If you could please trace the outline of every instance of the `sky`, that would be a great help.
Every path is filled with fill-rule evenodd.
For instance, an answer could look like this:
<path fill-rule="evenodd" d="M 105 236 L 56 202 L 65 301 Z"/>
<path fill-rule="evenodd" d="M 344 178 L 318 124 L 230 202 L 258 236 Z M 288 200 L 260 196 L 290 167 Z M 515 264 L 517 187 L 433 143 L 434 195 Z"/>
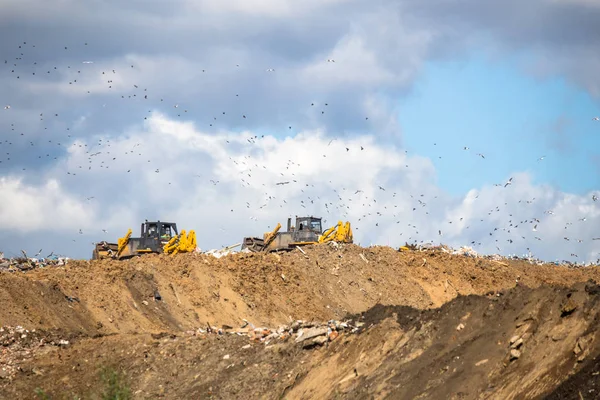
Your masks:
<path fill-rule="evenodd" d="M 287 0 L 175 0 L 169 3 L 104 0 L 86 4 L 75 1 L 4 0 L 0 22 L 0 248 L 7 256 L 56 254 L 88 259 L 97 240 L 115 241 L 146 219 L 176 221 L 180 229 L 195 229 L 201 249 L 207 250 L 239 243 L 244 236 L 258 236 L 295 215 L 323 216 L 326 227 L 345 220 L 352 222 L 355 241 L 364 246 L 442 243 L 455 247 L 470 246 L 482 254 L 531 255 L 550 261 L 597 262 L 600 253 L 600 120 L 600 58 L 600 3 L 584 0 L 475 1 L 337 0 L 295 2 Z"/>

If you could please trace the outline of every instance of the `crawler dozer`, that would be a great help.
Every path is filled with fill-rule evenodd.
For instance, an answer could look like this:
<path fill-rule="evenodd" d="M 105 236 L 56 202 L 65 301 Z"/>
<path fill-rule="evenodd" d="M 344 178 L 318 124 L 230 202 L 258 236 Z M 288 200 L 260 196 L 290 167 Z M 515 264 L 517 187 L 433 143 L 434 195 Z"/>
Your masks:
<path fill-rule="evenodd" d="M 190 252 L 196 250 L 196 240 L 195 231 L 191 230 L 186 234 L 185 229 L 178 233 L 176 224 L 162 221 L 150 222 L 146 220 L 141 226 L 141 233 L 139 238 L 131 238 L 132 232 L 130 228 L 124 237 L 118 239 L 118 243 L 108 243 L 104 241 L 96 244 L 95 248 L 93 252 L 92 259 L 102 259 L 109 258 L 122 260 L 139 255 L 154 253 L 174 254 L 182 252 Z"/>
<path fill-rule="evenodd" d="M 291 226 L 291 218 L 288 218 L 286 232 L 279 232 L 282 226 L 279 222 L 273 231 L 265 233 L 262 238 L 252 237 L 247 237 L 243 239 L 242 246 L 242 250 L 247 249 L 253 252 L 267 252 L 288 250 L 292 250 L 297 246 L 301 246 L 328 242 L 333 241 L 344 243 L 353 243 L 353 237 L 350 222 L 343 223 L 341 220 L 336 225 L 322 232 L 322 218 L 312 217 L 296 217 L 296 226 Z"/>

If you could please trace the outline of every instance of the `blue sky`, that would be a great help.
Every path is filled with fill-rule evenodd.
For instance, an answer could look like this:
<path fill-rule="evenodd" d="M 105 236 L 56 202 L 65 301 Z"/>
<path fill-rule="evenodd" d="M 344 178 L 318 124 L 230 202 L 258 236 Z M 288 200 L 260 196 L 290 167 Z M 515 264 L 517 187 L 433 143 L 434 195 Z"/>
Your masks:
<path fill-rule="evenodd" d="M 400 100 L 400 124 L 403 130 L 404 143 L 409 152 L 429 156 L 437 168 L 439 185 L 452 194 L 461 195 L 473 187 L 504 182 L 515 171 L 527 171 L 532 174 L 534 182 L 550 184 L 564 191 L 581 194 L 597 188 L 600 183 L 600 177 L 592 156 L 600 151 L 600 124 L 591 119 L 600 113 L 597 105 L 587 92 L 567 83 L 562 78 L 539 79 L 524 74 L 515 62 L 491 63 L 480 57 L 472 57 L 462 62 L 429 62 L 420 75 L 411 93 Z M 485 159 L 478 157 L 477 153 L 484 153 Z M 536 160 L 544 155 L 542 162 Z M 463 150 L 466 145 L 470 150 Z"/>

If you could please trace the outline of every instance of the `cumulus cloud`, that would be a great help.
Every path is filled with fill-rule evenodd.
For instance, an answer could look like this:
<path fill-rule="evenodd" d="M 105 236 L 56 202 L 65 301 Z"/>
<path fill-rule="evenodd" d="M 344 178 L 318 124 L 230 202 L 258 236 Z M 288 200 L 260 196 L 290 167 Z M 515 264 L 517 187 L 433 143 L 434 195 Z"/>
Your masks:
<path fill-rule="evenodd" d="M 199 246 L 206 249 L 239 243 L 243 236 L 259 235 L 296 214 L 322 216 L 329 227 L 341 219 L 353 222 L 356 241 L 362 244 L 447 243 L 454 246 L 469 245 L 484 253 L 521 254 L 529 253 L 549 259 L 596 260 L 599 255 L 593 239 L 594 228 L 600 221 L 600 210 L 589 196 L 579 196 L 562 193 L 548 186 L 533 184 L 528 173 L 515 173 L 511 185 L 490 186 L 474 189 L 461 198 L 449 196 L 436 186 L 436 172 L 429 159 L 408 154 L 400 148 L 378 144 L 375 137 L 368 135 L 332 140 L 323 131 L 307 131 L 285 138 L 246 132 L 205 133 L 192 122 L 176 121 L 156 112 L 142 125 L 132 127 L 116 138 L 99 136 L 87 140 L 77 139 L 66 155 L 45 176 L 46 184 L 25 186 L 15 177 L 3 178 L 0 190 L 7 211 L 0 214 L 0 225 L 24 233 L 51 229 L 77 241 L 80 227 L 84 230 L 86 240 L 69 246 L 76 255 L 87 256 L 93 240 L 115 239 L 129 227 L 136 228 L 143 219 L 175 220 L 181 228 L 197 230 Z"/>
<path fill-rule="evenodd" d="M 237 243 L 244 234 L 260 234 L 293 213 L 323 215 L 332 226 L 339 218 L 352 221 L 361 244 L 433 241 L 459 245 L 473 243 L 481 252 L 532 253 L 548 258 L 594 259 L 598 257 L 592 229 L 599 215 L 590 193 L 580 197 L 533 183 L 535 177 L 515 170 L 512 185 L 478 187 L 461 197 L 453 197 L 438 188 L 434 166 L 428 158 L 407 153 L 402 146 L 402 128 L 398 123 L 397 99 L 409 91 L 427 61 L 484 51 L 500 58 L 514 51 L 528 52 L 522 68 L 541 77 L 560 74 L 596 95 L 600 94 L 598 73 L 599 8 L 586 1 L 462 2 L 404 0 L 400 2 L 340 0 L 298 2 L 262 0 L 254 1 L 179 0 L 168 3 L 109 0 L 83 6 L 75 1 L 5 0 L 0 18 L 0 101 L 12 107 L 0 115 L 0 127 L 5 130 L 0 157 L 0 197 L 11 207 L 0 210 L 2 241 L 12 247 L 41 232 L 60 232 L 65 252 L 87 256 L 92 240 L 112 238 L 146 218 L 174 219 L 184 228 L 196 228 L 202 248 Z M 551 142 L 563 143 L 560 119 Z M 51 240 L 37 235 L 40 241 L 56 245 L 56 235 Z M 28 34 L 17 37 L 25 25 Z"/>
<path fill-rule="evenodd" d="M 69 195 L 66 195 L 65 190 L 56 179 L 49 179 L 46 184 L 39 186 L 25 185 L 20 179 L 13 177 L 8 178 L 2 177 L 0 181 L 0 201 L 2 205 L 0 212 L 0 224 L 3 229 L 10 230 L 17 233 L 25 233 L 37 230 L 48 229 L 54 229 L 58 231 L 72 230 L 87 225 L 92 216 L 91 210 L 86 209 L 83 203 Z"/>

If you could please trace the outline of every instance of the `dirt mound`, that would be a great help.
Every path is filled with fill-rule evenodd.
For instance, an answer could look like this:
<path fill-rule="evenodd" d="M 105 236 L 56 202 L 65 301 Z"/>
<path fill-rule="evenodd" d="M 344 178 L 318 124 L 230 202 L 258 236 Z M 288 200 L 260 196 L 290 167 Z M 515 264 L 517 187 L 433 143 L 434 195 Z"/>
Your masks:
<path fill-rule="evenodd" d="M 353 245 L 334 247 L 322 245 L 282 254 L 236 254 L 220 258 L 202 254 L 150 255 L 126 261 L 72 261 L 65 266 L 40 269 L 22 273 L 0 273 L 0 324 L 29 330 L 36 341 L 11 337 L 0 358 L 0 385 L 0 398 L 31 398 L 35 387 L 60 398 L 89 397 L 102 391 L 108 384 L 101 373 L 108 370 L 122 377 L 136 398 L 281 398 L 382 398 L 541 398 L 547 395 L 581 398 L 596 398 L 594 358 L 600 354 L 598 337 L 598 269 L 591 267 L 578 269 L 513 260 L 498 261 L 447 254 L 439 251 L 399 252 L 387 247 L 361 248 Z M 308 350 L 287 336 L 262 342 L 239 334 L 207 334 L 221 327 L 228 332 L 243 325 L 276 327 L 298 319 L 319 321 L 353 319 L 362 326 L 357 330 L 344 331 L 334 340 Z M 40 337 L 49 339 L 54 345 L 40 345 Z"/>
<path fill-rule="evenodd" d="M 600 297 L 596 284 L 590 283 L 567 288 L 543 287 L 532 289 L 520 286 L 493 296 L 461 296 L 438 309 L 421 310 L 403 306 L 378 306 L 354 317 L 365 324 L 357 333 L 343 333 L 333 342 L 307 350 L 290 338 L 265 344 L 237 335 L 211 335 L 191 336 L 170 334 L 112 335 L 108 337 L 75 339 L 71 345 L 64 347 L 51 347 L 22 363 L 18 380 L 0 389 L 0 395 L 7 398 L 30 398 L 34 388 L 42 388 L 45 394 L 59 398 L 88 397 L 105 389 L 100 373 L 108 367 L 120 373 L 136 398 L 282 398 L 295 399 L 324 398 L 424 398 L 428 399 L 531 398 L 598 398 L 595 376 L 600 348 L 599 327 Z M 575 386 L 574 380 L 587 376 L 588 386 Z"/>
<path fill-rule="evenodd" d="M 259 325 L 275 325 L 298 319 L 328 320 L 363 311 L 377 304 L 392 305 L 405 305 L 421 309 L 438 307 L 459 295 L 484 294 L 513 287 L 518 282 L 530 287 L 546 284 L 567 286 L 590 279 L 597 281 L 600 275 L 596 268 L 571 269 L 561 266 L 532 264 L 522 261 L 496 261 L 452 255 L 434 251 L 401 253 L 387 247 L 360 248 L 354 244 L 337 248 L 326 246 L 307 247 L 304 254 L 298 251 L 278 254 L 236 254 L 220 258 L 197 254 L 183 254 L 175 256 L 150 255 L 126 261 L 72 261 L 67 266 L 42 269 L 23 273 L 0 273 L 0 321 L 6 325 L 22 325 L 31 328 L 60 328 L 83 331 L 91 334 L 156 332 L 165 330 L 182 331 L 210 324 L 238 325 L 243 317 Z"/>

